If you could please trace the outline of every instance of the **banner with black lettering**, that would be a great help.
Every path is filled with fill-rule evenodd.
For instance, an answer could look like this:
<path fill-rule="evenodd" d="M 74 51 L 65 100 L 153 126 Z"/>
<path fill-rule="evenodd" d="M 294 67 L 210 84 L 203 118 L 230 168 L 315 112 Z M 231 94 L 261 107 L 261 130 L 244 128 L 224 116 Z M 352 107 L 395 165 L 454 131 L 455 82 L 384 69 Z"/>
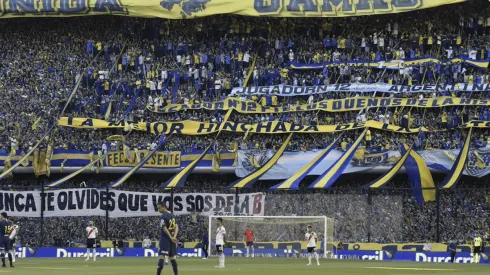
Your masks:
<path fill-rule="evenodd" d="M 223 14 L 232 14 L 244 16 L 267 17 L 296 17 L 300 18 L 317 17 L 336 17 L 359 16 L 400 13 L 430 8 L 450 4 L 463 2 L 466 0 L 432 0 L 428 1 L 414 0 L 370 1 L 366 0 L 360 1 L 322 0 L 324 1 L 302 0 L 267 1 L 261 0 L 233 1 L 229 0 L 89 0 L 44 0 L 40 1 L 28 0 L 1 0 L 0 5 L 0 18 L 49 17 L 61 17 L 99 15 L 110 15 L 143 17 L 148 18 L 153 17 L 171 19 L 188 19 Z"/>
<path fill-rule="evenodd" d="M 437 85 L 422 84 L 418 85 L 392 85 L 384 83 L 354 83 L 348 84 L 335 84 L 316 86 L 302 86 L 280 85 L 270 86 L 248 87 L 239 87 L 233 88 L 229 96 L 275 95 L 278 96 L 301 96 L 313 94 L 319 94 L 333 92 L 354 92 L 358 93 L 371 92 L 402 93 L 415 93 L 438 92 L 453 91 L 484 92 L 490 90 L 490 84 L 466 84 L 464 83 Z"/>
<path fill-rule="evenodd" d="M 148 106 L 147 109 L 153 112 L 160 113 L 168 113 L 179 112 L 187 110 L 202 110 L 217 111 L 215 110 L 228 111 L 233 110 L 240 113 L 255 114 L 272 114 L 294 112 L 309 112 L 313 111 L 340 112 L 356 111 L 368 108 L 395 107 L 437 108 L 457 106 L 490 106 L 490 100 L 485 98 L 481 99 L 462 98 L 446 96 L 440 96 L 433 98 L 425 98 L 421 99 L 409 98 L 373 97 L 360 96 L 340 99 L 332 99 L 315 102 L 311 104 L 302 104 L 291 106 L 287 105 L 283 106 L 264 106 L 258 102 L 247 100 L 241 100 L 233 98 L 227 98 L 223 100 L 214 102 L 206 102 L 198 104 L 171 104 L 163 107 L 153 106 Z M 71 120 L 72 124 L 78 122 Z M 141 127 L 146 127 L 142 124 Z"/>
<path fill-rule="evenodd" d="M 18 217 L 40 217 L 42 205 L 44 205 L 44 217 L 77 216 L 105 216 L 108 209 L 110 217 L 127 217 L 158 216 L 157 202 L 163 201 L 170 207 L 171 193 L 160 193 L 138 192 L 118 190 L 100 190 L 88 189 L 70 189 L 45 191 L 43 197 L 40 191 L 6 191 L 0 192 L 0 212 L 6 212 L 9 216 Z M 197 214 L 205 216 L 216 215 L 223 215 L 264 216 L 265 193 L 248 193 L 239 195 L 238 205 L 236 205 L 235 194 L 191 193 L 175 193 L 173 199 L 174 215 Z"/>
<path fill-rule="evenodd" d="M 280 121 L 265 122 L 254 124 L 238 123 L 230 121 L 221 124 L 215 123 L 206 123 L 186 120 L 179 122 L 156 122 L 150 123 L 140 122 L 133 124 L 122 122 L 117 124 L 98 119 L 84 118 L 61 117 L 57 126 L 91 129 L 121 128 L 132 127 L 136 130 L 145 131 L 150 134 L 168 134 L 173 133 L 187 135 L 203 135 L 215 133 L 221 131 L 247 133 L 268 134 L 284 134 L 293 132 L 298 133 L 326 133 L 358 129 L 367 127 L 376 129 L 401 133 L 418 133 L 421 129 L 425 132 L 430 132 L 429 128 L 406 128 L 395 125 L 387 124 L 373 120 L 369 120 L 363 123 L 355 123 L 331 125 L 304 125 L 279 122 Z M 459 128 L 469 128 L 473 127 L 480 128 L 490 128 L 490 121 L 472 120 L 460 126 Z M 433 130 L 437 132 L 442 130 Z"/>

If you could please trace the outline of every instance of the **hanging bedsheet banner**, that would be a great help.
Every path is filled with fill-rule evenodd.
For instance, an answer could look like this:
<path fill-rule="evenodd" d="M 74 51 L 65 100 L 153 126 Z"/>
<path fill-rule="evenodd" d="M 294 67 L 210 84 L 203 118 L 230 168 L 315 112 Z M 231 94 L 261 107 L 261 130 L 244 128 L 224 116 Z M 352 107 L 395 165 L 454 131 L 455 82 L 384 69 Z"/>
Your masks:
<path fill-rule="evenodd" d="M 478 92 L 485 92 L 490 91 L 490 83 L 484 84 L 465 84 L 465 83 L 437 85 L 424 84 L 416 85 L 392 85 L 384 83 L 348 83 L 344 84 L 335 84 L 316 86 L 302 86 L 280 85 L 270 86 L 248 87 L 236 87 L 232 89 L 230 96 L 249 96 L 272 95 L 284 97 L 295 96 L 300 96 L 320 94 L 335 92 L 348 92 L 359 93 L 374 92 L 397 93 L 416 93 L 439 92 L 455 91 Z"/>

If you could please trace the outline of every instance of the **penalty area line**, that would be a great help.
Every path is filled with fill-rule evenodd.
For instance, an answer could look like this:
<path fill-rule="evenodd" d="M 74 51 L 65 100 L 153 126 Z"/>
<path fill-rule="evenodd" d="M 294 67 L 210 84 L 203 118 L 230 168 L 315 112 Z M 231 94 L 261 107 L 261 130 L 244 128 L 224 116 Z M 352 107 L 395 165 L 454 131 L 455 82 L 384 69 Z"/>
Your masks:
<path fill-rule="evenodd" d="M 56 267 L 23 267 L 21 268 L 32 269 L 36 269 L 53 270 L 74 270 L 78 268 L 72 268 Z"/>
<path fill-rule="evenodd" d="M 447 269 L 429 268 L 415 268 L 393 267 L 366 267 L 364 268 L 371 269 L 375 269 L 394 270 L 405 270 L 422 271 L 455 271 L 455 269 Z"/>

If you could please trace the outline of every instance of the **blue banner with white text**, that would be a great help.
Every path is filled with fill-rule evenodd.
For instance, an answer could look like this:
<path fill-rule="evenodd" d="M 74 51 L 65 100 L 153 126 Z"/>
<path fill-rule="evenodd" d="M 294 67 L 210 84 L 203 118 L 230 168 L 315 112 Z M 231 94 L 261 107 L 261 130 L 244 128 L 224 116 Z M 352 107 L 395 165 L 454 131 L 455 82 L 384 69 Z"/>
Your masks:
<path fill-rule="evenodd" d="M 451 258 L 449 252 L 420 252 L 390 251 L 386 250 L 382 251 L 366 250 L 367 251 L 355 250 L 335 250 L 327 253 L 327 258 L 331 258 L 343 260 L 392 261 L 426 262 L 433 263 L 449 263 Z M 84 258 L 88 255 L 86 248 L 40 248 L 36 249 L 24 247 L 17 247 L 16 252 L 16 258 Z M 158 252 L 156 248 L 128 248 L 124 249 L 112 248 L 96 248 L 97 257 L 105 258 L 126 257 L 145 257 L 153 258 L 158 257 Z M 255 257 L 261 258 L 262 257 L 270 258 L 279 257 L 302 258 L 306 257 L 306 250 L 280 249 L 255 249 Z M 178 256 L 185 258 L 201 258 L 204 254 L 200 248 L 178 248 Z M 466 252 L 457 252 L 455 259 L 455 263 L 459 263 L 466 264 L 473 263 L 472 253 Z M 224 250 L 226 256 L 239 257 L 243 257 L 247 254 L 244 248 L 238 249 L 228 248 Z M 481 258 L 480 264 L 490 264 L 488 255 L 490 252 L 486 249 Z M 323 251 L 319 251 L 323 256 Z"/>

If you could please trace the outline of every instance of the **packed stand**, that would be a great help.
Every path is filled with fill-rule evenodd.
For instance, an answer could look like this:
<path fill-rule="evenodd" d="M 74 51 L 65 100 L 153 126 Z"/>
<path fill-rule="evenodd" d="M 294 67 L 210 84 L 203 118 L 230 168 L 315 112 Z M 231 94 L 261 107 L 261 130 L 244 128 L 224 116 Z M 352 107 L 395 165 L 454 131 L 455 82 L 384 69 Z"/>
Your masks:
<path fill-rule="evenodd" d="M 373 17 L 289 19 L 285 18 L 248 18 L 225 15 L 186 21 L 109 17 L 57 19 L 2 20 L 3 37 L 0 82 L 0 91 L 5 97 L 1 107 L 2 132 L 0 143 L 2 148 L 14 145 L 27 149 L 36 143 L 36 138 L 56 123 L 56 118 L 62 110 L 77 82 L 81 82 L 63 115 L 104 119 L 115 121 L 171 121 L 188 119 L 202 121 L 219 121 L 219 116 L 199 111 L 160 115 L 152 113 L 148 106 L 163 106 L 174 103 L 189 103 L 207 102 L 225 98 L 232 88 L 242 86 L 250 74 L 249 85 L 263 85 L 284 84 L 309 86 L 333 83 L 378 82 L 402 84 L 488 83 L 488 72 L 465 63 L 447 64 L 426 64 L 392 70 L 365 67 L 362 61 L 372 61 L 424 57 L 431 57 L 443 60 L 464 56 L 477 60 L 488 59 L 489 32 L 488 3 L 465 3 L 403 14 L 406 20 L 400 21 L 398 15 L 385 15 Z M 453 118 L 467 114 L 468 118 L 488 119 L 488 108 L 456 108 L 449 110 L 428 111 L 414 108 L 409 115 L 407 110 L 380 108 L 363 112 L 366 118 L 379 119 L 389 117 L 394 124 L 404 116 L 411 116 L 414 128 L 423 125 L 432 129 L 461 125 L 466 120 Z M 334 124 L 363 120 L 363 115 L 354 113 L 339 114 L 320 112 L 315 115 L 311 113 L 276 115 L 264 119 L 288 121 L 300 124 Z M 295 98 L 277 98 L 277 105 L 282 106 L 356 95 L 344 92 L 322 96 Z M 341 62 L 317 71 L 289 69 L 289 62 L 313 64 L 332 61 Z M 71 130 L 61 129 L 50 136 L 55 141 L 70 139 Z M 241 115 L 240 121 L 253 122 L 260 121 L 257 115 Z M 79 147 L 90 147 L 84 138 L 72 138 Z M 138 138 L 136 143 L 152 144 L 152 137 Z M 440 121 L 439 114 L 446 112 L 447 121 Z M 349 66 L 346 61 L 361 62 L 356 66 Z M 435 148 L 438 142 L 430 142 L 431 148 Z M 469 94 L 474 99 L 482 94 Z M 21 135 L 27 131 L 33 135 Z"/>
<path fill-rule="evenodd" d="M 265 189 L 271 183 L 263 182 L 257 183 L 256 187 L 248 192 L 266 191 L 265 209 L 264 216 L 326 216 L 335 220 L 333 236 L 333 241 L 391 243 L 402 242 L 435 242 L 437 237 L 436 212 L 437 202 L 427 202 L 422 205 L 418 204 L 408 188 L 410 183 L 404 181 L 401 177 L 391 183 L 389 188 L 382 190 L 366 190 L 358 187 L 368 182 L 368 178 L 363 182 L 347 178 L 336 184 L 337 188 L 325 191 L 304 190 L 301 194 L 281 191 L 272 192 Z M 457 189 L 440 193 L 440 225 L 439 229 L 441 242 L 454 241 L 458 243 L 464 243 L 476 233 L 485 235 L 488 230 L 486 226 L 490 221 L 487 213 L 490 206 L 490 193 L 487 182 L 484 186 L 464 180 Z M 147 236 L 152 240 L 158 240 L 158 217 L 109 218 L 109 227 L 106 232 L 105 217 L 88 217 L 57 217 L 44 219 L 44 246 L 76 246 L 83 245 L 85 239 L 84 230 L 89 220 L 94 221 L 100 232 L 102 240 L 133 240 L 140 241 Z M 196 214 L 178 216 L 180 242 L 200 241 L 202 235 L 207 228 L 208 218 Z M 184 189 L 175 190 L 175 193 L 227 193 L 223 188 L 228 182 L 213 176 L 191 176 Z M 40 246 L 39 218 L 13 218 L 20 223 L 22 244 L 34 247 Z M 123 190 L 139 192 L 163 192 L 157 186 L 162 182 L 153 180 L 131 179 L 124 184 Z M 277 232 L 272 223 L 267 231 L 261 225 L 262 231 L 257 233 L 257 241 L 279 241 L 278 236 L 286 240 L 302 239 L 292 231 Z M 99 188 L 108 184 L 108 180 L 101 181 L 94 178 L 85 178 L 68 182 L 64 188 Z M 18 189 L 22 183 L 25 187 L 33 182 L 19 180 L 11 182 Z M 241 232 L 241 228 L 226 228 L 233 232 Z M 241 235 L 237 235 L 235 240 L 241 240 Z M 235 226 L 230 222 L 229 227 Z"/>

